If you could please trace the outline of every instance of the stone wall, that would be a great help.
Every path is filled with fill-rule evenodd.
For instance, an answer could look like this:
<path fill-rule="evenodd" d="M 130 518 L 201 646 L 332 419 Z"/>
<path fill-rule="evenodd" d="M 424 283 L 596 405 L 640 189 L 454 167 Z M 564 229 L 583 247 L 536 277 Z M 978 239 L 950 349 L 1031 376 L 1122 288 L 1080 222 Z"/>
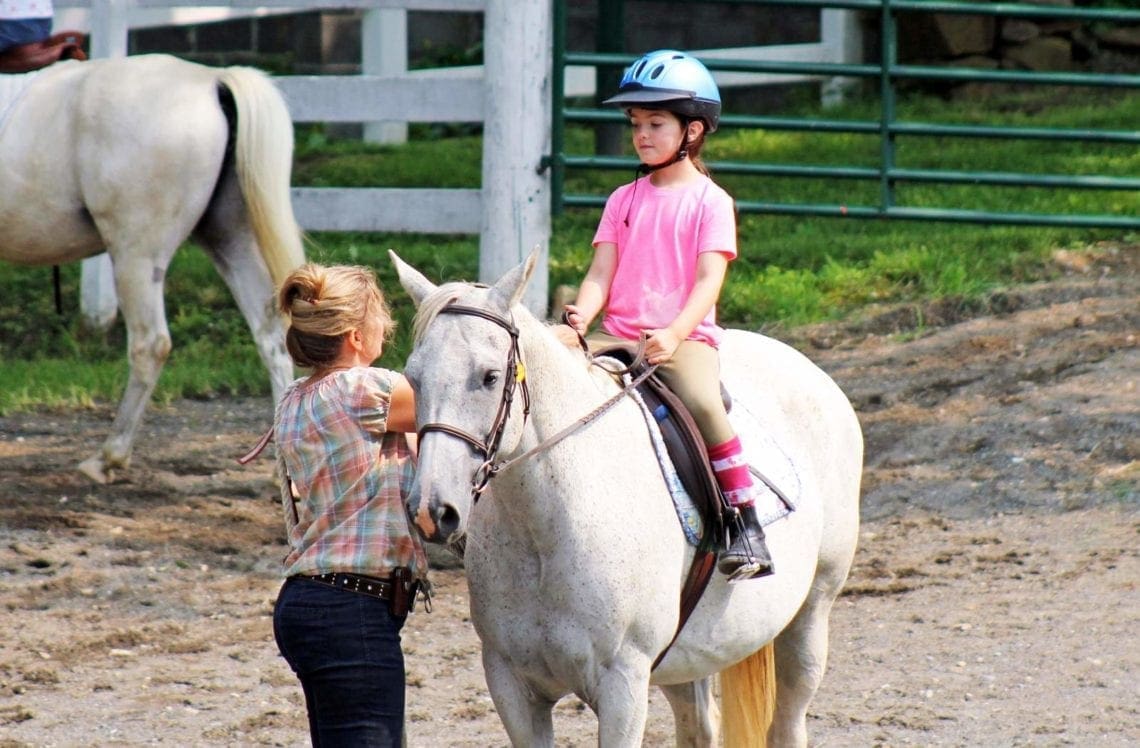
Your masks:
<path fill-rule="evenodd" d="M 901 63 L 1003 70 L 1111 72 L 1140 72 L 1140 26 L 1126 26 L 1061 19 L 1029 19 L 1016 17 L 905 13 L 898 16 L 898 56 Z M 972 95 L 985 89 L 975 84 L 922 83 L 922 87 L 960 93 L 967 91 Z M 1071 7 L 1074 0 L 1039 0 L 1038 4 Z M 870 37 L 877 37 L 877 30 L 868 23 Z M 869 59 L 877 59 L 877 48 L 870 51 Z"/>

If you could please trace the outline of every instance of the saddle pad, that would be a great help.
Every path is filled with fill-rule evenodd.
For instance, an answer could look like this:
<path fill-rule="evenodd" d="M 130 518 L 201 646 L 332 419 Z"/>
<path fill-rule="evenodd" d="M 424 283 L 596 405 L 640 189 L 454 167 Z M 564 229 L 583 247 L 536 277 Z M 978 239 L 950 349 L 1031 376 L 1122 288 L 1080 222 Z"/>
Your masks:
<path fill-rule="evenodd" d="M 0 74 L 0 130 L 2 130 L 9 114 L 27 87 L 44 70 L 39 70 L 28 73 L 18 74 Z"/>
<path fill-rule="evenodd" d="M 762 525 L 766 526 L 784 517 L 800 505 L 803 494 L 803 485 L 795 464 L 760 418 L 748 409 L 743 398 L 733 398 L 733 406 L 729 413 L 729 419 L 741 441 L 745 457 L 755 480 L 763 489 L 763 496 L 757 503 L 757 511 Z M 767 480 L 787 498 L 788 505 L 769 487 Z"/>
<path fill-rule="evenodd" d="M 787 515 L 792 510 L 757 476 L 757 470 L 779 488 L 794 506 L 798 503 L 802 488 L 799 477 L 791 460 L 770 435 L 766 433 L 759 419 L 735 401 L 729 419 L 742 442 L 745 457 L 753 473 L 753 479 L 761 489 L 756 506 L 762 525 L 766 526 Z M 687 541 L 694 546 L 698 546 L 703 528 L 702 518 L 691 497 L 685 489 L 667 451 L 659 426 L 638 392 L 633 389 L 630 394 L 642 411 L 663 477 L 671 496 Z"/>

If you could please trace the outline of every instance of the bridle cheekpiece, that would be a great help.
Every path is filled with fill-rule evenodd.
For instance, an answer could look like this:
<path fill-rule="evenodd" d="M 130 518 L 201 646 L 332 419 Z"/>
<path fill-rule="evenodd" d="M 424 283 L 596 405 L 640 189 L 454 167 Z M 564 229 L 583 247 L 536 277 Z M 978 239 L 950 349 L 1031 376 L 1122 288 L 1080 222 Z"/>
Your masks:
<path fill-rule="evenodd" d="M 445 433 L 467 442 L 483 457 L 484 461 L 476 471 L 472 480 L 472 490 L 473 502 L 477 503 L 493 476 L 504 466 L 497 458 L 503 434 L 511 413 L 516 387 L 521 387 L 523 399 L 523 413 L 524 425 L 530 412 L 530 397 L 525 366 L 519 356 L 519 331 L 512 321 L 480 308 L 450 302 L 439 310 L 439 314 L 458 314 L 472 316 L 487 320 L 506 330 L 512 340 L 508 353 L 502 394 L 497 412 L 487 437 L 482 439 L 468 432 L 448 424 L 438 422 L 425 424 L 418 429 L 418 436 L 421 440 L 424 434 L 432 431 Z"/>

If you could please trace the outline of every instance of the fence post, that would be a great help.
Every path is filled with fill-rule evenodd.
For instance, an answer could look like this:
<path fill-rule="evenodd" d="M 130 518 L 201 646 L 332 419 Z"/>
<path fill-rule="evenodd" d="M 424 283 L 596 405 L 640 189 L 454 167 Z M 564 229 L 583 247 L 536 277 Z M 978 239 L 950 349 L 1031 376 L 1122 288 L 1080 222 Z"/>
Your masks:
<path fill-rule="evenodd" d="M 484 77 L 485 114 L 482 177 L 483 215 L 480 248 L 479 277 L 485 282 L 492 282 L 522 261 L 537 246 L 540 250 L 539 262 L 523 301 L 540 318 L 547 316 L 549 239 L 551 227 L 549 170 L 540 168 L 544 154 L 550 153 L 551 91 L 552 0 L 488 0 L 485 13 Z"/>
<path fill-rule="evenodd" d="M 80 311 L 83 324 L 91 330 L 106 331 L 114 322 L 118 307 L 112 267 L 109 256 L 105 253 L 81 261 Z M 125 0 L 93 0 L 91 10 L 90 50 L 92 58 L 126 57 L 128 50 L 128 30 L 127 7 Z"/>
<path fill-rule="evenodd" d="M 825 55 L 828 62 L 854 64 L 862 62 L 862 31 L 857 13 L 853 11 L 829 9 L 822 9 L 821 14 L 821 40 L 825 47 Z M 858 80 L 850 77 L 834 77 L 824 81 L 821 87 L 821 104 L 826 107 L 842 104 L 848 95 L 858 84 Z"/>
<path fill-rule="evenodd" d="M 362 74 L 370 76 L 398 76 L 407 73 L 408 48 L 407 43 L 407 11 L 402 8 L 383 8 L 364 11 L 361 32 L 362 56 Z M 409 134 L 406 120 L 398 120 L 364 123 L 364 141 L 380 143 L 405 143 Z"/>

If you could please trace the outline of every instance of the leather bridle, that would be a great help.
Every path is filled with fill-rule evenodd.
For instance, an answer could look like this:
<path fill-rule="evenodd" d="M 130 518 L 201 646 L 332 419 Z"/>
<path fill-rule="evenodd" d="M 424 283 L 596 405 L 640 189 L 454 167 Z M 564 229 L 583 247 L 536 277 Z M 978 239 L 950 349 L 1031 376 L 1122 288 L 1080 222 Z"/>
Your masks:
<path fill-rule="evenodd" d="M 506 330 L 512 340 L 507 356 L 503 390 L 498 409 L 487 437 L 482 439 L 468 432 L 448 424 L 435 422 L 425 424 L 418 429 L 419 439 L 427 432 L 441 432 L 459 438 L 475 448 L 484 460 L 472 478 L 472 502 L 477 503 L 492 477 L 502 468 L 503 463 L 497 461 L 501 440 L 510 416 L 516 388 L 522 386 L 524 425 L 530 411 L 530 396 L 526 376 L 525 365 L 519 359 L 519 329 L 509 320 L 485 310 L 465 305 L 450 303 L 440 309 L 439 314 L 458 314 L 472 316 L 487 320 Z"/>
<path fill-rule="evenodd" d="M 593 410 L 522 454 L 507 460 L 498 461 L 498 453 L 503 433 L 510 414 L 516 386 L 521 386 L 524 404 L 524 426 L 530 411 L 530 397 L 525 366 L 519 359 L 518 328 L 510 321 L 485 310 L 452 302 L 440 309 L 439 314 L 447 313 L 474 316 L 490 321 L 506 330 L 511 338 L 511 345 L 507 355 L 506 378 L 498 409 L 487 439 L 481 439 L 468 432 L 448 424 L 436 422 L 425 424 L 418 429 L 420 439 L 425 433 L 434 431 L 451 435 L 466 442 L 485 458 L 472 479 L 472 501 L 476 504 L 492 478 L 503 470 L 553 446 L 592 422 L 611 409 L 622 399 L 654 373 L 656 365 L 647 366 L 639 374 L 628 379 L 621 389 Z M 644 355 L 644 338 L 637 350 L 635 361 L 640 361 Z M 610 371 L 619 375 L 632 373 L 629 368 Z"/>

